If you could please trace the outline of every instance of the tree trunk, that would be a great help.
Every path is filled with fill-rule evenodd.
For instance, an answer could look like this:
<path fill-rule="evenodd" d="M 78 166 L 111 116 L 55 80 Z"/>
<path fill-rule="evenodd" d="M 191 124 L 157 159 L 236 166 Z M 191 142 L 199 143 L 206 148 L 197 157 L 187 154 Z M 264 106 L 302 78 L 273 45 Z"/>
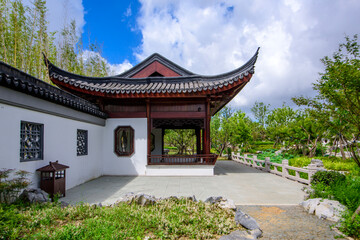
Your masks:
<path fill-rule="evenodd" d="M 357 209 L 355 211 L 352 216 L 352 220 L 354 220 L 356 216 L 356 215 L 360 214 L 360 204 Z"/>
<path fill-rule="evenodd" d="M 314 157 L 314 156 L 316 152 L 318 137 L 317 139 L 316 137 L 315 142 L 310 150 L 309 155 L 309 157 Z"/>
<path fill-rule="evenodd" d="M 343 141 L 341 137 L 341 134 L 339 138 L 340 149 L 343 161 L 344 160 L 346 159 L 346 158 L 343 145 Z"/>

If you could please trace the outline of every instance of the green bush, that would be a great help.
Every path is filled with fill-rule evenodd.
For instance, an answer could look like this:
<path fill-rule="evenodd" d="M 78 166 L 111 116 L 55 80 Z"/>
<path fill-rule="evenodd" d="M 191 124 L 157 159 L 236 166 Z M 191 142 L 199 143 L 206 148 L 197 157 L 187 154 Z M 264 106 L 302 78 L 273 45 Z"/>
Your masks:
<path fill-rule="evenodd" d="M 1 169 L 0 172 L 0 202 L 2 202 L 9 203 L 15 201 L 18 196 L 21 190 L 25 189 L 31 182 L 25 177 L 30 173 L 22 170 L 15 171 L 14 169 Z"/>
<path fill-rule="evenodd" d="M 354 220 L 353 218 L 352 220 L 352 214 L 350 211 L 346 211 L 344 215 L 343 216 L 343 220 L 340 225 L 339 229 L 346 235 L 354 237 L 358 239 L 360 238 L 360 215 L 355 216 Z"/>
<path fill-rule="evenodd" d="M 340 182 L 345 180 L 346 179 L 345 175 L 335 171 L 317 171 L 312 177 L 311 183 L 312 185 L 316 185 L 320 183 L 325 184 L 323 185 L 329 186 L 337 182 Z"/>
<path fill-rule="evenodd" d="M 350 236 L 358 238 L 360 237 L 360 217 L 358 214 L 354 219 L 350 218 L 360 204 L 360 177 L 351 175 L 345 176 L 341 174 L 334 172 L 319 172 L 314 175 L 316 180 L 314 185 L 314 178 L 312 187 L 314 191 L 309 198 L 320 198 L 335 199 L 348 208 L 348 211 L 344 214 L 340 229 L 341 231 Z"/>

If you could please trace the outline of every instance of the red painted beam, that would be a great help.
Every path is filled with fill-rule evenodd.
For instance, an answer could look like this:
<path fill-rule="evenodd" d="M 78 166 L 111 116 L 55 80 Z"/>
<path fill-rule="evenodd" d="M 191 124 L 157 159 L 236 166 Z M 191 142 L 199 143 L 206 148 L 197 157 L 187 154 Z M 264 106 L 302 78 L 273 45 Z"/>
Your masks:
<path fill-rule="evenodd" d="M 161 118 L 168 119 L 192 119 L 203 118 L 205 117 L 205 113 L 203 112 L 152 112 L 151 114 L 151 118 L 154 119 L 163 119 Z"/>

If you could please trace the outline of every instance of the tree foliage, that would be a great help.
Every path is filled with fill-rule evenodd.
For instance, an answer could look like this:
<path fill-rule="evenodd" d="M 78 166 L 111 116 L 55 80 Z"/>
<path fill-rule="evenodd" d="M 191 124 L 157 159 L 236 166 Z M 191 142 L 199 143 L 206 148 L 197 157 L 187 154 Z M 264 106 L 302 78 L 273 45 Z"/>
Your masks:
<path fill-rule="evenodd" d="M 358 35 L 354 35 L 352 38 L 345 36 L 345 43 L 341 43 L 338 50 L 330 57 L 326 56 L 321 60 L 325 67 L 325 72 L 320 74 L 320 77 L 314 85 L 314 89 L 318 92 L 318 96 L 312 99 L 306 98 L 295 98 L 294 101 L 299 105 L 304 105 L 312 109 L 317 115 L 316 120 L 319 120 L 328 130 L 331 135 L 335 135 L 335 141 L 339 141 L 343 157 L 344 157 L 343 148 L 348 147 L 355 162 L 360 168 L 360 162 L 358 144 L 360 133 L 360 97 L 359 93 L 360 89 L 360 59 Z"/>
<path fill-rule="evenodd" d="M 45 0 L 35 0 L 26 5 L 21 0 L 0 0 L 0 60 L 49 83 L 46 65 L 45 67 L 42 54 L 44 52 L 52 62 L 64 69 L 73 73 L 91 76 L 103 76 L 108 75 L 109 69 L 105 60 L 101 56 L 101 49 L 96 43 L 89 43 L 90 48 L 86 50 L 83 49 L 82 41 L 77 30 L 75 21 L 65 24 L 60 33 L 53 32 L 49 32 L 46 17 L 47 10 Z"/>

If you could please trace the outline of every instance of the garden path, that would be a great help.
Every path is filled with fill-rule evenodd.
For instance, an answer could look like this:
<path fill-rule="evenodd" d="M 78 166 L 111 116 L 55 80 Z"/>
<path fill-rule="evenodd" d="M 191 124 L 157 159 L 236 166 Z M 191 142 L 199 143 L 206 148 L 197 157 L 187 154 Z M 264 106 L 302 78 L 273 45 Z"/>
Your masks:
<path fill-rule="evenodd" d="M 301 206 L 240 206 L 240 209 L 256 219 L 257 222 L 263 231 L 263 235 L 261 240 L 269 240 L 288 239 L 299 240 L 303 239 L 310 240 L 322 240 L 339 239 L 341 235 L 333 230 L 332 227 L 334 223 L 326 220 L 320 219 L 314 215 L 311 215 L 304 211 Z"/>
<path fill-rule="evenodd" d="M 105 205 L 114 203 L 125 194 L 130 192 L 150 194 L 156 197 L 181 196 L 190 196 L 195 195 L 198 200 L 204 200 L 210 196 L 222 196 L 234 200 L 236 205 L 297 205 L 304 199 L 304 192 L 300 189 L 305 185 L 271 174 L 231 161 L 217 161 L 215 168 L 215 176 L 205 177 L 191 177 L 187 176 L 165 177 L 143 176 L 130 177 L 128 176 L 104 176 L 90 181 L 68 190 L 66 197 L 60 200 L 73 204 L 80 202 L 86 202 L 91 204 L 98 203 Z"/>

